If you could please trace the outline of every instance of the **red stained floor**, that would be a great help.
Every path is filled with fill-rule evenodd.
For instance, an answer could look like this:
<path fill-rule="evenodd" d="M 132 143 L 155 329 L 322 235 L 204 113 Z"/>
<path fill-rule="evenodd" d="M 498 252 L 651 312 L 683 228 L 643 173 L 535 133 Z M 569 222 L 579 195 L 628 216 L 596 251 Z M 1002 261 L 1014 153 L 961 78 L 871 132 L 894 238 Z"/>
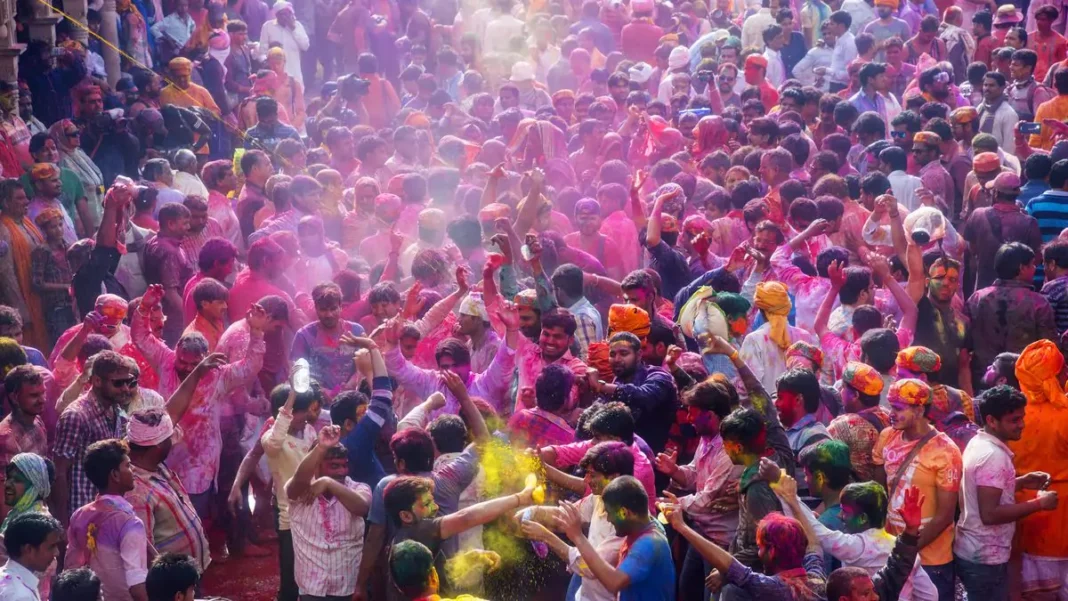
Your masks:
<path fill-rule="evenodd" d="M 273 541 L 261 545 L 272 552 L 269 556 L 256 558 L 240 557 L 232 557 L 224 564 L 211 563 L 203 578 L 200 597 L 222 597 L 231 601 L 269 601 L 275 598 L 278 589 L 279 575 L 277 553 L 277 543 Z"/>

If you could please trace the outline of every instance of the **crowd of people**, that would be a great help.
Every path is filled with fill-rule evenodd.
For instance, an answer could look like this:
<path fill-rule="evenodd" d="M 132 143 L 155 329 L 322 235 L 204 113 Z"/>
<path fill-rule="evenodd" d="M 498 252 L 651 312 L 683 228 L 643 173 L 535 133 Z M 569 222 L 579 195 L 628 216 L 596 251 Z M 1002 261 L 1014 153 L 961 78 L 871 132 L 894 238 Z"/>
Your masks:
<path fill-rule="evenodd" d="M 315 0 L 116 0 L 117 24 L 90 9 L 85 23 L 60 22 L 55 46 L 27 38 L 16 83 L 0 81 L 0 517 L 0 601 L 187 601 L 215 594 L 204 573 L 241 558 L 264 558 L 279 601 L 562 600 L 994 601 L 1068 599 L 1068 438 L 1068 52 L 1065 5 L 1047 0 L 789 0 L 528 0 Z M 106 73 L 101 32 L 118 29 L 122 74 Z"/>

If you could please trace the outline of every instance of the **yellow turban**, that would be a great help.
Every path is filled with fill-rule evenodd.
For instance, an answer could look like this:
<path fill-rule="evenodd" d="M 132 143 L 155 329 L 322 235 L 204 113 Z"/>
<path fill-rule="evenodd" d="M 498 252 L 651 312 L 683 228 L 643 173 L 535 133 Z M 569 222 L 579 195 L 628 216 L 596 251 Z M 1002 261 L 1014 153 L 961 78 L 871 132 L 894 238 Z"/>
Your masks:
<path fill-rule="evenodd" d="M 36 163 L 31 169 L 30 174 L 32 180 L 37 181 L 46 180 L 59 175 L 59 170 L 53 163 Z"/>
<path fill-rule="evenodd" d="M 1058 378 L 1066 360 L 1054 342 L 1044 339 L 1030 344 L 1022 351 L 1016 363 L 1016 375 L 1022 391 L 1030 404 L 1038 404 L 1050 402 L 1060 407 L 1068 407 L 1068 400 Z"/>
<path fill-rule="evenodd" d="M 789 348 L 791 343 L 788 331 L 787 317 L 792 307 L 787 290 L 782 283 L 775 281 L 758 283 L 753 301 L 755 306 L 763 312 L 770 326 L 770 339 L 775 342 L 778 347 L 784 351 Z"/>
<path fill-rule="evenodd" d="M 275 47 L 268 50 L 267 57 L 267 61 L 277 60 L 281 60 L 285 63 L 286 57 L 285 51 L 281 48 Z"/>
<path fill-rule="evenodd" d="M 182 57 L 178 57 L 171 60 L 168 64 L 169 69 L 176 75 L 191 75 L 193 64 L 189 59 Z"/>
<path fill-rule="evenodd" d="M 609 333 L 629 332 L 644 340 L 649 334 L 651 327 L 651 319 L 646 311 L 634 305 L 614 304 L 609 308 L 608 325 Z"/>

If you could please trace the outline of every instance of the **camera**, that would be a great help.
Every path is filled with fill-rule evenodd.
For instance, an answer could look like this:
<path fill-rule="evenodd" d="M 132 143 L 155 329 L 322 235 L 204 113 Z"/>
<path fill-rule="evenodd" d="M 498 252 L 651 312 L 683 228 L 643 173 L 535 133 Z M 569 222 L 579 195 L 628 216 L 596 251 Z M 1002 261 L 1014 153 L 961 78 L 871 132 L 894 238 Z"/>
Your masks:
<path fill-rule="evenodd" d="M 337 80 L 338 90 L 343 99 L 347 101 L 354 101 L 363 96 L 369 94 L 370 81 L 359 77 L 354 74 L 350 74 L 341 77 Z"/>
<path fill-rule="evenodd" d="M 705 71 L 698 71 L 696 74 L 697 80 L 704 83 L 707 83 L 713 80 L 714 76 L 714 71 L 703 70 Z"/>
<path fill-rule="evenodd" d="M 926 229 L 917 228 L 912 231 L 911 237 L 914 242 L 919 245 L 925 245 L 930 242 L 931 238 L 931 234 Z"/>

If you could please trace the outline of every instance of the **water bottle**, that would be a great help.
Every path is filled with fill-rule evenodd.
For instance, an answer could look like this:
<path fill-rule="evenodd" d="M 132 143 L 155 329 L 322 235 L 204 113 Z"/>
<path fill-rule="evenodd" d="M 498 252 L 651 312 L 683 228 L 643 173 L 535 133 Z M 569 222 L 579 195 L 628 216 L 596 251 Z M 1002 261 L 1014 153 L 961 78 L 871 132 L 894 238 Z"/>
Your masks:
<path fill-rule="evenodd" d="M 295 367 L 292 379 L 292 388 L 299 394 L 304 393 L 309 391 L 311 386 L 310 367 L 306 359 L 300 358 L 295 363 Z"/>

